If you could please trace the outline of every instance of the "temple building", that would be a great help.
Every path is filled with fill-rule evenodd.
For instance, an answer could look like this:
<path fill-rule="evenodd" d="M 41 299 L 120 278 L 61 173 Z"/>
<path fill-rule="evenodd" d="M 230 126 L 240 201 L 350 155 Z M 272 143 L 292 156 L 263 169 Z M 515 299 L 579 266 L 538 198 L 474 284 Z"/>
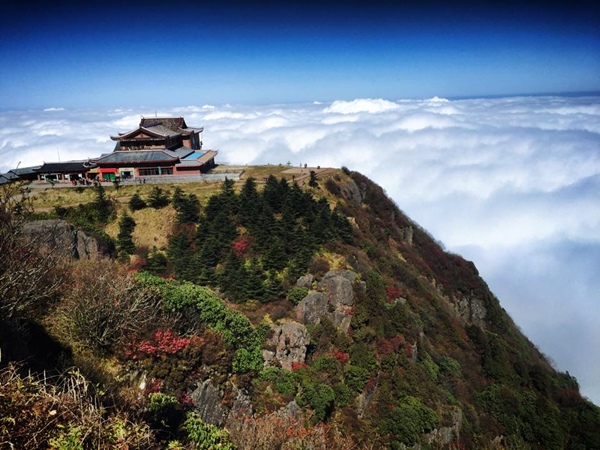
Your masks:
<path fill-rule="evenodd" d="M 122 180 L 133 178 L 169 175 L 198 175 L 206 172 L 215 166 L 214 159 L 219 152 L 212 150 L 202 150 L 202 144 L 201 135 L 203 128 L 188 127 L 183 117 L 176 118 L 166 117 L 155 117 L 153 118 L 142 118 L 138 128 L 110 137 L 116 144 L 113 152 L 92 160 L 96 167 L 89 172 L 93 177 L 95 172 L 101 180 L 113 180 L 118 177 Z"/>

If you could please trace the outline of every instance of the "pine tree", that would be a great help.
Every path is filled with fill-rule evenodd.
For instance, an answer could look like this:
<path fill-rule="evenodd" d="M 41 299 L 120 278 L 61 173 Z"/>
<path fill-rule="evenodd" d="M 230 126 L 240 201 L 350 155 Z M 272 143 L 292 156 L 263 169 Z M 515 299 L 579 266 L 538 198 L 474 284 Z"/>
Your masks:
<path fill-rule="evenodd" d="M 129 255 L 134 253 L 136 248 L 132 237 L 132 233 L 136 225 L 135 221 L 130 215 L 124 214 L 119 222 L 119 232 L 117 238 L 117 246 L 120 252 L 123 252 Z"/>
<path fill-rule="evenodd" d="M 219 285 L 222 292 L 226 295 L 228 299 L 235 302 L 239 302 L 245 300 L 245 286 L 247 274 L 244 267 L 241 259 L 234 250 L 231 250 L 228 255 L 222 270 L 219 276 Z"/>
<path fill-rule="evenodd" d="M 258 212 L 260 209 L 260 202 L 262 202 L 262 197 L 258 194 L 254 178 L 250 177 L 245 182 L 240 192 L 239 199 L 239 216 L 240 224 L 249 228 L 256 224 L 258 217 Z"/>
<path fill-rule="evenodd" d="M 154 186 L 151 191 L 148 200 L 148 204 L 155 209 L 159 209 L 164 207 L 169 204 L 169 200 L 168 196 L 164 193 L 162 189 L 157 186 Z"/>
<path fill-rule="evenodd" d="M 310 176 L 308 185 L 313 188 L 319 187 L 318 186 L 318 184 L 316 172 L 313 170 L 310 171 Z"/>
<path fill-rule="evenodd" d="M 131 198 L 129 202 L 129 208 L 133 211 L 141 210 L 147 206 L 146 202 L 144 201 L 138 193 L 135 193 Z"/>
<path fill-rule="evenodd" d="M 263 283 L 263 271 L 257 259 L 253 257 L 250 261 L 250 264 L 247 270 L 247 276 L 245 284 L 245 292 L 248 299 L 257 300 L 262 300 L 264 295 L 265 291 Z"/>
<path fill-rule="evenodd" d="M 95 192 L 96 196 L 93 204 L 93 208 L 98 221 L 102 223 L 107 223 L 111 217 L 114 211 L 114 207 L 110 201 L 110 200 L 106 198 L 106 194 L 104 188 L 99 182 L 95 187 Z"/>
<path fill-rule="evenodd" d="M 286 265 L 288 260 L 282 241 L 278 237 L 274 237 L 264 253 L 263 266 L 265 270 L 282 270 Z"/>
<path fill-rule="evenodd" d="M 186 231 L 181 231 L 173 235 L 169 240 L 169 245 L 167 253 L 167 257 L 171 261 L 175 275 L 181 279 L 191 281 L 196 274 L 194 261 L 194 255 L 192 247 L 193 241 Z"/>
<path fill-rule="evenodd" d="M 184 195 L 180 198 L 177 199 L 177 207 L 174 202 L 173 205 L 177 211 L 177 221 L 179 224 L 194 223 L 198 222 L 200 214 L 200 204 L 198 198 L 193 194 L 187 194 L 189 195 Z"/>

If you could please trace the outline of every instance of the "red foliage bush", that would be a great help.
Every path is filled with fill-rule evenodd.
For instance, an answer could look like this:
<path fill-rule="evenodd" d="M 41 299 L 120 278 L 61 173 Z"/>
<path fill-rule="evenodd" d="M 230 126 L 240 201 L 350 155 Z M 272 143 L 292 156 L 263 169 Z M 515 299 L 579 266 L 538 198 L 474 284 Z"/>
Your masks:
<path fill-rule="evenodd" d="M 386 294 L 386 302 L 391 303 L 398 298 L 404 296 L 403 292 L 398 288 L 392 285 L 387 287 Z"/>
<path fill-rule="evenodd" d="M 383 356 L 386 355 L 391 354 L 397 351 L 405 342 L 403 335 L 398 335 L 388 339 L 381 339 L 378 343 L 378 347 L 377 347 L 379 355 Z"/>
<path fill-rule="evenodd" d="M 237 255 L 240 256 L 244 255 L 250 245 L 250 241 L 247 237 L 243 236 L 242 236 L 238 238 L 233 242 L 233 248 Z"/>
<path fill-rule="evenodd" d="M 191 339 L 180 337 L 172 331 L 168 330 L 158 330 L 155 334 L 153 339 L 142 341 L 137 347 L 138 351 L 150 356 L 159 356 L 163 354 L 174 354 L 186 348 L 190 345 Z M 134 349 L 133 351 L 129 352 L 133 359 L 138 358 Z"/>
<path fill-rule="evenodd" d="M 349 354 L 347 353 L 342 352 L 338 350 L 335 350 L 333 355 L 337 361 L 341 363 L 343 365 L 349 362 Z"/>
<path fill-rule="evenodd" d="M 292 370 L 295 371 L 302 368 L 307 368 L 308 366 L 308 364 L 304 362 L 292 362 Z"/>

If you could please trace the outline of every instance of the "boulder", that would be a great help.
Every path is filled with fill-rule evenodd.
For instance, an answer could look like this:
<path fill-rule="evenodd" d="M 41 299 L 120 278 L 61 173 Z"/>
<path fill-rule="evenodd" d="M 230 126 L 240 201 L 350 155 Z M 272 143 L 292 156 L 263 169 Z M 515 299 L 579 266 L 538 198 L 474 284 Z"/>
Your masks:
<path fill-rule="evenodd" d="M 320 322 L 322 316 L 326 315 L 328 313 L 329 303 L 327 296 L 320 292 L 312 291 L 301 301 L 298 304 L 295 309 L 297 318 L 301 323 L 308 324 L 316 324 Z"/>
<path fill-rule="evenodd" d="M 274 333 L 267 343 L 267 349 L 263 350 L 263 357 L 265 360 L 265 366 L 280 366 L 285 369 L 291 370 L 293 363 L 303 363 L 305 360 L 307 348 L 310 342 L 310 337 L 306 328 L 303 324 L 296 322 L 288 322 L 274 326 Z"/>

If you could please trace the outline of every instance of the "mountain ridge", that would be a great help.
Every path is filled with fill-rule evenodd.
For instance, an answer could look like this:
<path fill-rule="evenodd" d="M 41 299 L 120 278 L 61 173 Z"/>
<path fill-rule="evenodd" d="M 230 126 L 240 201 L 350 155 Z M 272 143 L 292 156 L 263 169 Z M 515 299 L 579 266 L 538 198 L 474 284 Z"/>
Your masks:
<path fill-rule="evenodd" d="M 130 205 L 106 205 L 97 197 L 95 206 L 113 207 L 112 234 L 120 251 L 120 264 L 104 262 L 77 265 L 78 275 L 71 280 L 70 294 L 62 293 L 51 307 L 52 315 L 36 317 L 51 336 L 75 354 L 73 360 L 120 398 L 144 381 L 141 398 L 122 400 L 124 411 L 141 411 L 155 441 L 165 443 L 175 436 L 182 445 L 201 445 L 190 437 L 191 422 L 214 438 L 225 423 L 229 431 L 228 444 L 243 448 L 287 448 L 285 442 L 298 444 L 301 429 L 307 443 L 321 433 L 323 445 L 332 446 L 336 436 L 344 436 L 343 445 L 376 448 L 594 448 L 598 445 L 600 422 L 598 408 L 580 396 L 575 378 L 555 371 L 542 353 L 523 335 L 481 278 L 474 264 L 443 250 L 434 238 L 405 215 L 380 187 L 361 174 L 344 169 L 311 176 L 305 188 L 270 175 L 265 182 L 226 183 L 201 201 L 182 186 L 175 187 L 169 199 L 176 216 L 166 248 L 144 249 L 137 259 L 126 254 L 124 217 L 142 218 Z M 88 285 L 101 274 L 115 286 L 107 298 L 113 302 L 129 291 L 155 322 L 134 327 L 113 316 L 118 333 L 105 341 L 89 340 L 87 328 L 73 322 L 72 312 L 82 307 L 80 296 L 94 297 Z M 251 440 L 259 438 L 257 430 L 285 447 L 250 446 Z M 264 422 L 276 418 L 294 431 L 282 437 Z M 106 381 L 106 360 L 111 360 L 120 382 Z M 60 212 L 66 220 L 85 217 L 86 209 Z M 118 312 L 142 319 L 130 304 Z M 254 433 L 247 428 L 237 415 L 251 418 Z M 97 298 L 96 308 L 107 308 L 106 299 Z M 140 270 L 134 283 L 126 269 Z M 114 226 L 117 214 L 121 215 L 117 236 Z M 150 192 L 147 202 L 158 199 Z M 85 354 L 99 350 L 99 357 Z"/>

